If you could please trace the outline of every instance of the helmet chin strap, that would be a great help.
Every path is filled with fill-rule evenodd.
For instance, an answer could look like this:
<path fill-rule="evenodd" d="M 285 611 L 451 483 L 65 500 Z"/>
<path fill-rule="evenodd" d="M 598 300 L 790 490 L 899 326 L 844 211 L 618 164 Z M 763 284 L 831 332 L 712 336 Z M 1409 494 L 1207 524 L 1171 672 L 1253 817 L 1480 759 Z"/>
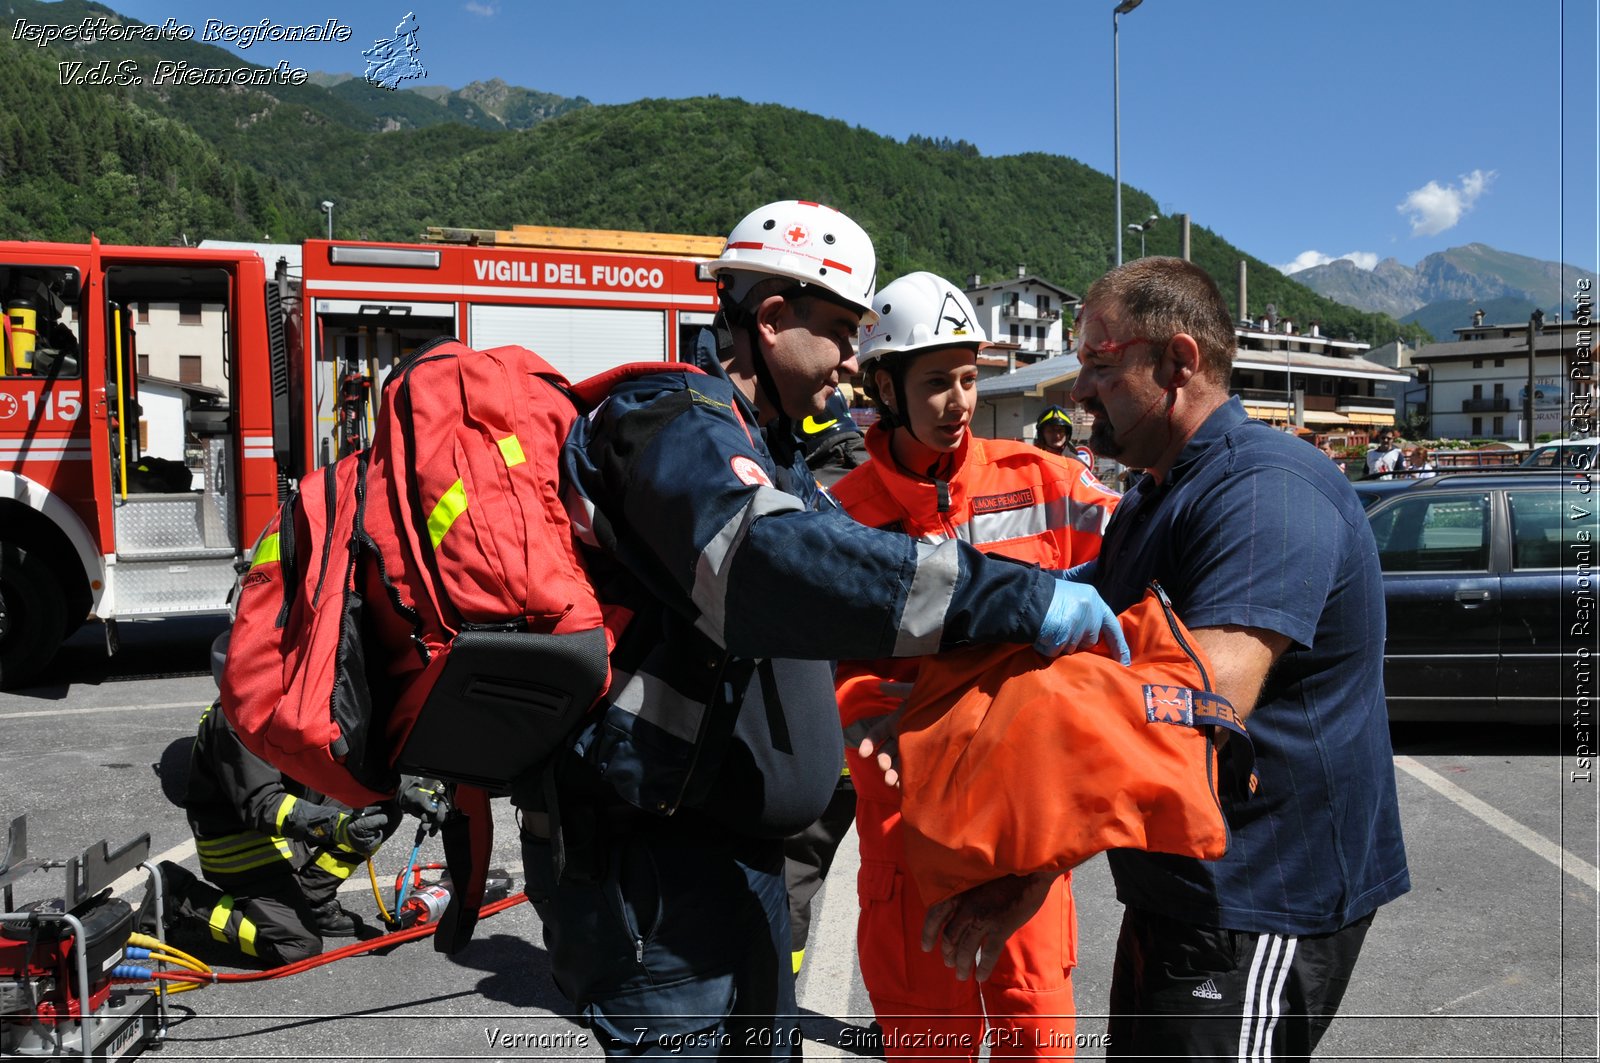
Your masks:
<path fill-rule="evenodd" d="M 752 365 L 755 373 L 759 397 L 764 398 L 766 405 L 776 411 L 778 421 L 786 425 L 791 421 L 782 404 L 777 387 L 762 347 L 756 316 L 724 298 L 722 307 L 712 326 L 720 356 L 732 350 L 734 343 L 733 328 L 743 324 L 749 342 Z"/>

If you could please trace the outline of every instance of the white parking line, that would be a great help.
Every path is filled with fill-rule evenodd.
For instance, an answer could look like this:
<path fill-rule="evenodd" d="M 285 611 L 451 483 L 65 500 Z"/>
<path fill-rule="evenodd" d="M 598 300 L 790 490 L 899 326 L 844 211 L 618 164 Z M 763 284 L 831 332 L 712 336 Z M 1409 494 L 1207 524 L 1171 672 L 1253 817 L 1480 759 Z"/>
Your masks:
<path fill-rule="evenodd" d="M 46 718 L 112 712 L 150 711 L 183 708 L 192 708 L 197 712 L 205 706 L 205 699 L 190 699 L 183 702 L 91 707 L 71 709 L 52 709 L 10 713 L 0 712 L 0 719 L 10 720 L 32 718 Z"/>
<path fill-rule="evenodd" d="M 149 883 L 149 877 L 142 866 L 126 873 L 114 881 L 111 886 L 112 891 L 115 896 L 121 897 L 136 886 L 143 888 Z M 191 837 L 183 842 L 149 858 L 149 862 L 158 863 L 165 861 L 179 863 L 196 853 L 195 840 Z"/>
<path fill-rule="evenodd" d="M 1552 842 L 1428 768 L 1410 756 L 1399 755 L 1393 758 L 1396 766 L 1474 816 L 1593 889 L 1600 891 L 1600 870 Z"/>

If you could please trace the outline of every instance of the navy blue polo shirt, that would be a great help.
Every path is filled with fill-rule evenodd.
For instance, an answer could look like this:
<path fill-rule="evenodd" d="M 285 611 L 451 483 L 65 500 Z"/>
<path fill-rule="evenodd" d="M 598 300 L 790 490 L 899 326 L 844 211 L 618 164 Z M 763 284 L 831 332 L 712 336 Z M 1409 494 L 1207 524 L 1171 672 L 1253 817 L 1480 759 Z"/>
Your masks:
<path fill-rule="evenodd" d="M 1236 397 L 1215 411 L 1183 449 L 1165 484 L 1144 476 L 1120 503 L 1107 530 L 1096 577 L 1101 596 L 1119 613 L 1139 599 L 1150 579 L 1159 580 L 1189 628 L 1240 625 L 1279 632 L 1292 644 L 1271 671 L 1247 726 L 1255 747 L 1259 792 L 1226 808 L 1231 837 L 1228 855 L 1214 863 L 1124 849 L 1108 854 L 1120 901 L 1200 925 L 1259 933 L 1312 934 L 1334 931 L 1409 889 L 1382 679 L 1385 615 L 1382 579 L 1373 536 L 1356 494 L 1337 466 L 1315 447 L 1247 416 Z"/>

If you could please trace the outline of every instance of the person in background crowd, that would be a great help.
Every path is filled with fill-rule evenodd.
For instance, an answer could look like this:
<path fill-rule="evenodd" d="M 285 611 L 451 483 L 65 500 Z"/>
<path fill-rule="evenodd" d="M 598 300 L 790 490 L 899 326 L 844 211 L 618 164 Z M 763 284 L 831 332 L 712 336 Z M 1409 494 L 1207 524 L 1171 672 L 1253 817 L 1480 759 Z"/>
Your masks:
<path fill-rule="evenodd" d="M 1366 470 L 1367 478 L 1384 478 L 1404 467 L 1404 456 L 1397 441 L 1398 437 L 1392 429 L 1381 429 L 1378 435 L 1376 443 L 1368 452 L 1366 459 Z"/>
<path fill-rule="evenodd" d="M 1049 453 L 1060 455 L 1064 454 L 1071 432 L 1070 413 L 1058 405 L 1052 405 L 1042 412 L 1036 422 L 1035 446 Z"/>

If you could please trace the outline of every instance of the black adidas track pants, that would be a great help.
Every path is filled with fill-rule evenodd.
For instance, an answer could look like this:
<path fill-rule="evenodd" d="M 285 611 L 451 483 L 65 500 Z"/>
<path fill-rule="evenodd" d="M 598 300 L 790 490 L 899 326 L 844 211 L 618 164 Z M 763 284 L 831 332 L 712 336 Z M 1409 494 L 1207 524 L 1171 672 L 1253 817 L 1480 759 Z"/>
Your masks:
<path fill-rule="evenodd" d="M 1308 1060 L 1338 1010 L 1372 919 L 1371 913 L 1330 934 L 1299 936 L 1259 934 L 1196 926 L 1128 907 L 1121 927 L 1112 979 L 1107 1057 L 1123 1059 L 1252 1060 Z"/>

